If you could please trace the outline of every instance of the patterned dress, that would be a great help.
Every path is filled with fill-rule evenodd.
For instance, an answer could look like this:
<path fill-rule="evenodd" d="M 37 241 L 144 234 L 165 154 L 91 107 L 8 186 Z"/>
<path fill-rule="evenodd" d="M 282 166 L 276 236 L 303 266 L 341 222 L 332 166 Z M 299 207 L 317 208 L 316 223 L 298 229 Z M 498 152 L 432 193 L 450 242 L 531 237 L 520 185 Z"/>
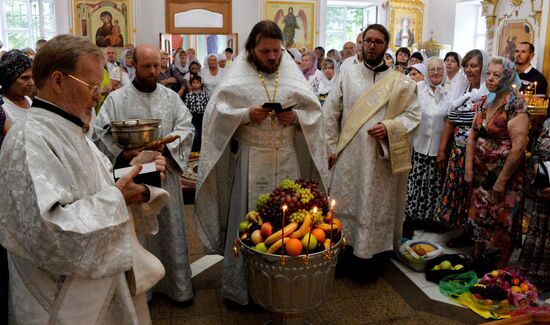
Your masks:
<path fill-rule="evenodd" d="M 463 104 L 449 111 L 448 120 L 454 126 L 452 144 L 442 194 L 436 210 L 436 216 L 442 222 L 452 227 L 462 226 L 468 219 L 469 195 L 469 188 L 464 180 L 466 143 L 468 136 L 478 105 L 468 98 Z"/>
<path fill-rule="evenodd" d="M 473 124 L 479 136 L 476 145 L 473 165 L 474 181 L 471 198 L 469 216 L 474 228 L 474 238 L 479 241 L 488 241 L 497 247 L 504 243 L 509 242 L 510 238 L 517 239 L 520 234 L 520 219 L 522 211 L 524 174 L 524 168 L 519 167 L 507 182 L 505 191 L 504 199 L 499 199 L 493 195 L 492 188 L 504 166 L 509 152 L 513 146 L 507 128 L 509 121 L 520 113 L 527 113 L 527 108 L 523 99 L 517 97 L 512 93 L 506 99 L 506 104 L 499 107 L 490 119 L 486 118 L 487 105 L 484 97 L 479 101 L 483 103 Z"/>
<path fill-rule="evenodd" d="M 528 231 L 520 257 L 520 272 L 539 287 L 550 288 L 550 201 L 538 195 L 530 222 Z M 528 170 L 533 170 L 532 167 L 541 162 L 550 161 L 550 119 L 546 119 L 543 129 L 538 139 L 533 158 L 531 162 L 532 164 Z"/>
<path fill-rule="evenodd" d="M 184 103 L 189 110 L 192 115 L 192 123 L 195 129 L 195 135 L 192 148 L 192 152 L 196 152 L 200 151 L 202 140 L 202 130 L 203 118 L 206 107 L 208 103 L 209 98 L 205 90 L 200 90 L 199 92 L 195 92 L 191 91 L 186 93 L 183 98 Z"/>

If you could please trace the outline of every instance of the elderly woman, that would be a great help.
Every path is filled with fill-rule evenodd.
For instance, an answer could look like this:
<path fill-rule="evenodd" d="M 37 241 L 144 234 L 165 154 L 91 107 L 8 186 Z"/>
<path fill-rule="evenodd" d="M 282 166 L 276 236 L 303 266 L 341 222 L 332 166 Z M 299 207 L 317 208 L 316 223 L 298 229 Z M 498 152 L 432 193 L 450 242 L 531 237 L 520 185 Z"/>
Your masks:
<path fill-rule="evenodd" d="M 523 274 L 540 289 L 545 290 L 550 289 L 550 183 L 548 179 L 548 172 L 550 168 L 547 167 L 547 174 L 543 175 L 543 165 L 550 165 L 550 117 L 545 122 L 541 133 L 538 138 L 533 157 L 530 162 L 531 167 L 527 170 L 532 172 L 528 174 L 533 181 L 533 185 L 536 190 L 536 198 L 534 209 L 529 224 L 529 228 L 519 260 L 520 264 L 520 272 Z"/>
<path fill-rule="evenodd" d="M 437 57 L 432 57 L 427 60 L 427 78 L 417 85 L 418 99 L 422 112 L 422 116 L 420 124 L 416 130 L 413 141 L 414 152 L 411 172 L 409 173 L 407 185 L 407 200 L 405 212 L 405 218 L 404 237 L 411 238 L 413 234 L 412 227 L 425 226 L 435 223 L 435 207 L 440 194 L 442 179 L 442 174 L 436 165 L 436 158 L 439 147 L 440 138 L 445 124 L 446 108 L 444 104 L 447 98 L 447 92 L 444 86 L 446 77 L 446 73 L 443 60 Z"/>
<path fill-rule="evenodd" d="M 34 83 L 32 77 L 32 60 L 22 52 L 18 50 L 12 50 L 5 53 L 0 60 L 0 85 L 2 88 L 4 102 L 2 105 L 9 124 L 12 125 L 18 120 L 24 117 L 31 106 L 31 97 L 34 91 Z"/>
<path fill-rule="evenodd" d="M 329 92 L 335 83 L 337 79 L 338 69 L 338 65 L 333 59 L 327 58 L 322 61 L 323 62 L 321 66 L 324 77 L 321 80 L 319 86 L 319 99 L 322 105 L 323 104 Z"/>
<path fill-rule="evenodd" d="M 319 90 L 319 86 L 323 78 L 325 78 L 322 72 L 317 69 L 317 55 L 313 52 L 304 52 L 302 55 L 302 62 L 300 68 L 304 76 L 313 90 L 314 94 L 318 96 L 320 95 Z"/>
<path fill-rule="evenodd" d="M 514 241 L 521 238 L 521 208 L 523 193 L 524 169 L 520 167 L 524 161 L 524 154 L 528 141 L 529 119 L 525 102 L 512 85 L 520 83 L 515 64 L 506 58 L 494 57 L 490 62 L 487 74 L 486 85 L 490 93 L 482 98 L 476 103 L 478 107 L 467 142 L 465 174 L 465 182 L 473 184 L 469 215 L 474 227 L 474 238 L 476 242 L 474 257 L 480 257 L 485 249 L 486 243 L 490 243 L 500 250 L 500 257 L 497 263 L 497 268 L 503 268 L 507 266 L 514 247 Z"/>
<path fill-rule="evenodd" d="M 175 69 L 169 65 L 169 59 L 170 57 L 168 53 L 164 51 L 161 51 L 160 70 L 160 83 L 166 87 L 171 89 L 178 94 L 182 85 L 179 83 L 176 74 Z"/>
<path fill-rule="evenodd" d="M 202 69 L 200 74 L 203 80 L 203 88 L 207 93 L 209 98 L 211 98 L 213 93 L 217 86 L 220 82 L 223 77 L 225 69 L 218 67 L 218 58 L 217 54 L 209 54 L 206 59 L 205 65 Z"/>
<path fill-rule="evenodd" d="M 224 53 L 220 53 L 219 55 L 218 53 L 218 64 L 219 68 L 225 69 L 227 64 L 227 59 Z"/>
<path fill-rule="evenodd" d="M 436 163 L 439 168 L 446 171 L 442 194 L 436 209 L 437 217 L 441 222 L 452 228 L 464 230 L 460 236 L 451 239 L 445 244 L 449 247 L 453 248 L 473 245 L 472 237 L 468 225 L 469 187 L 464 181 L 466 143 L 477 108 L 475 104 L 481 96 L 487 94 L 487 90 L 484 84 L 489 58 L 485 52 L 477 49 L 468 52 L 461 62 L 467 77 L 466 82 L 453 88 L 449 95 L 447 107 L 447 117 L 441 138 Z"/>

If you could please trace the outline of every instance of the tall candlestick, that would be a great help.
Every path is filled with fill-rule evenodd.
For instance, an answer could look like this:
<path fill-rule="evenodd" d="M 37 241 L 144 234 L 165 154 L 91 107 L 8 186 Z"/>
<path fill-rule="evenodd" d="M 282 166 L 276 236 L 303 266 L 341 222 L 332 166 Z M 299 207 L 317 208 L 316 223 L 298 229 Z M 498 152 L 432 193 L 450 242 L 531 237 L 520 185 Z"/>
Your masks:
<path fill-rule="evenodd" d="M 309 250 L 311 238 L 311 225 L 308 230 L 308 238 L 306 250 L 306 260 L 308 257 Z M 312 225 L 315 221 L 315 216 L 317 212 L 317 207 L 314 207 L 313 210 L 313 214 L 311 218 L 312 218 L 311 223 Z"/>

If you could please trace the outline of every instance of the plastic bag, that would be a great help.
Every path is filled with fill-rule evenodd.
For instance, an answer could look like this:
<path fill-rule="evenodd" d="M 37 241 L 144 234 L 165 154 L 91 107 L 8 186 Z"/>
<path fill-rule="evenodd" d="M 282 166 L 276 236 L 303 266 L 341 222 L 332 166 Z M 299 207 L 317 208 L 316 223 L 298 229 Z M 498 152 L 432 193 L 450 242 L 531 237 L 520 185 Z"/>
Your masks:
<path fill-rule="evenodd" d="M 453 275 L 447 277 L 443 279 L 439 282 L 439 287 L 440 291 L 443 295 L 451 297 L 455 297 L 469 290 L 472 286 L 476 284 L 478 279 L 476 273 L 470 270 L 469 272 Z"/>

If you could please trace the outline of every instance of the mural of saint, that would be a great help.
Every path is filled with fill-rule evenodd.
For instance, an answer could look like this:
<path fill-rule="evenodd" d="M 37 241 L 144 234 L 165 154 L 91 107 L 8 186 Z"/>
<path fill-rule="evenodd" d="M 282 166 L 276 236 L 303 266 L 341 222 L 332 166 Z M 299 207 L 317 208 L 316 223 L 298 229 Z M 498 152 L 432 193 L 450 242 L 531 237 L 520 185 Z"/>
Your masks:
<path fill-rule="evenodd" d="M 409 18 L 405 17 L 401 19 L 401 28 L 398 32 L 395 37 L 395 46 L 400 47 L 412 47 L 414 43 L 414 31 L 409 28 L 410 22 Z"/>
<path fill-rule="evenodd" d="M 285 17 L 283 9 L 279 9 L 276 14 L 274 20 L 277 24 L 282 17 L 284 25 L 283 29 L 284 43 L 286 48 L 291 48 L 295 43 L 296 30 L 301 28 L 298 23 L 299 18 L 302 24 L 302 29 L 304 33 L 304 39 L 307 39 L 307 19 L 304 11 L 302 10 L 299 11 L 297 16 L 294 15 L 294 7 L 288 7 L 287 15 Z"/>

